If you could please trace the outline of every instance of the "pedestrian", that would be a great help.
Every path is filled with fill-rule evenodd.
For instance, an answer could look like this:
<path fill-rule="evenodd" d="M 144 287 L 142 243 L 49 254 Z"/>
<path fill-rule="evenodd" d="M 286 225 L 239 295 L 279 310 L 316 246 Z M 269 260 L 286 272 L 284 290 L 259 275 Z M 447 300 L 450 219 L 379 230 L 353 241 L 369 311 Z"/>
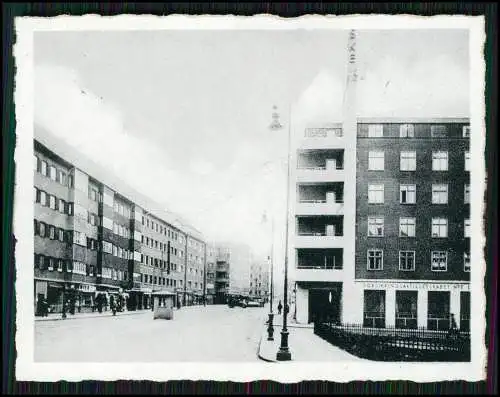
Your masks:
<path fill-rule="evenodd" d="M 281 312 L 283 307 L 281 301 L 281 299 L 278 304 L 278 314 L 281 315 Z"/>
<path fill-rule="evenodd" d="M 77 305 L 78 309 L 78 313 L 81 313 L 81 297 L 79 297 L 78 300 L 78 307 Z"/>
<path fill-rule="evenodd" d="M 452 314 L 451 312 L 450 316 L 449 335 L 450 336 L 457 336 L 458 334 L 458 329 L 453 312 Z"/>

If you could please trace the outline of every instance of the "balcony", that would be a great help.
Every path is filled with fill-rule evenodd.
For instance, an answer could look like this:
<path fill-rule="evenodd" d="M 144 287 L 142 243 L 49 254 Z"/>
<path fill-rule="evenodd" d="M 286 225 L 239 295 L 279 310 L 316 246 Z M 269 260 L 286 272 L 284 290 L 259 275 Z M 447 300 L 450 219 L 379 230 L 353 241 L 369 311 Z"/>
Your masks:
<path fill-rule="evenodd" d="M 298 182 L 328 182 L 343 181 L 345 176 L 343 162 L 344 164 L 344 150 L 299 150 L 298 152 L 296 178 Z"/>
<path fill-rule="evenodd" d="M 322 148 L 326 149 L 333 148 L 344 148 L 345 142 L 343 135 L 342 125 L 338 123 L 329 123 L 316 127 L 312 127 L 305 128 L 303 137 L 299 144 L 301 148 L 307 149 Z"/>
<path fill-rule="evenodd" d="M 296 251 L 296 264 L 295 275 L 297 281 L 343 281 L 344 275 L 342 271 L 343 267 L 343 250 L 340 248 L 329 248 L 325 249 L 309 248 L 298 248 Z"/>
<path fill-rule="evenodd" d="M 297 198 L 296 215 L 343 215 L 343 210 L 344 206 L 343 201 L 343 182 L 332 182 L 330 183 L 299 183 L 297 189 Z"/>
<path fill-rule="evenodd" d="M 297 248 L 342 248 L 344 243 L 343 232 L 343 216 L 297 216 L 295 246 Z"/>

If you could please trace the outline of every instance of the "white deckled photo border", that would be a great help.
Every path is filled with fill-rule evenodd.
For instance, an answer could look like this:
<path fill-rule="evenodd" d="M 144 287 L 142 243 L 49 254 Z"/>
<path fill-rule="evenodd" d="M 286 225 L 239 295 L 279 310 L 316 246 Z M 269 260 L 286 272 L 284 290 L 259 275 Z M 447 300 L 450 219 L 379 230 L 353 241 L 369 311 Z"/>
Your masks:
<path fill-rule="evenodd" d="M 172 15 L 167 17 L 126 15 L 111 17 L 86 15 L 82 16 L 60 16 L 51 18 L 33 17 L 15 18 L 16 42 L 14 46 L 15 66 L 16 147 L 14 156 L 16 171 L 13 230 L 17 241 L 15 253 L 16 273 L 16 379 L 22 381 L 49 381 L 116 380 L 121 379 L 163 381 L 174 380 L 208 380 L 245 382 L 264 379 L 287 383 L 309 380 L 323 380 L 339 382 L 358 380 L 406 380 L 422 382 L 455 380 L 478 381 L 486 378 L 487 351 L 484 340 L 486 330 L 484 277 L 486 268 L 483 252 L 486 242 L 483 214 L 485 210 L 486 172 L 484 164 L 485 136 L 485 62 L 483 52 L 485 40 L 484 17 L 456 16 L 361 15 L 341 16 L 306 15 L 298 18 L 282 18 L 270 15 L 258 15 L 250 17 L 202 15 L 198 16 Z M 33 208 L 32 197 L 33 173 L 32 168 L 33 142 L 34 86 L 33 81 L 34 33 L 42 31 L 130 30 L 174 29 L 203 30 L 263 29 L 277 30 L 303 29 L 468 29 L 470 34 L 470 119 L 471 129 L 482 133 L 471 135 L 471 213 L 471 261 L 475 264 L 471 275 L 471 363 L 346 362 L 293 362 L 274 364 L 259 361 L 254 364 L 197 362 L 189 363 L 43 363 L 34 361 L 33 254 Z"/>

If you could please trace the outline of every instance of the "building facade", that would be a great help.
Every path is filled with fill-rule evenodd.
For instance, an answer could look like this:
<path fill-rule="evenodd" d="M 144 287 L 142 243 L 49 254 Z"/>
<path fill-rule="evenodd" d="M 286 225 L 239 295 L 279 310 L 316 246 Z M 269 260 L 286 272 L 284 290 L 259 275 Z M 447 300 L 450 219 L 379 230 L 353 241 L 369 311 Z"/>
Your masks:
<path fill-rule="evenodd" d="M 206 300 L 207 304 L 214 304 L 215 302 L 216 291 L 215 290 L 216 273 L 217 255 L 217 248 L 212 244 L 207 244 L 206 247 L 207 252 L 206 255 Z"/>
<path fill-rule="evenodd" d="M 110 175 L 106 175 L 103 170 L 45 131 L 37 127 L 35 131 L 34 150 L 34 284 L 35 307 L 42 298 L 46 299 L 51 311 L 61 313 L 65 296 L 74 295 L 81 311 L 95 310 L 95 297 L 100 293 L 109 301 L 109 296 L 122 293 L 127 300 L 126 305 L 129 310 L 151 307 L 151 293 L 158 290 L 169 290 L 177 293 L 177 305 L 202 303 L 205 291 L 205 244 L 201 235 L 188 225 L 181 224 L 168 213 Z"/>
<path fill-rule="evenodd" d="M 360 119 L 357 127 L 356 235 L 355 282 L 359 289 L 357 302 L 359 322 L 371 327 L 429 328 L 434 330 L 449 329 L 451 313 L 460 328 L 469 328 L 470 308 L 470 220 L 469 199 L 470 185 L 469 144 L 470 128 L 468 119 Z"/>
<path fill-rule="evenodd" d="M 252 298 L 262 299 L 267 302 L 269 291 L 269 278 L 268 265 L 262 262 L 253 262 L 250 267 L 249 292 L 249 296 Z"/>
<path fill-rule="evenodd" d="M 292 158 L 292 167 L 293 189 L 291 193 L 292 213 L 290 243 L 292 247 L 290 254 L 290 264 L 293 269 L 293 276 L 296 283 L 292 293 L 296 303 L 296 318 L 299 323 L 307 323 L 328 316 L 341 323 L 343 312 L 342 307 L 345 302 L 346 281 L 353 279 L 354 263 L 354 244 L 355 202 L 351 199 L 354 189 L 353 182 L 355 178 L 355 155 L 348 144 L 351 137 L 346 137 L 342 123 L 327 123 L 313 124 L 309 123 L 298 127 L 297 147 Z"/>

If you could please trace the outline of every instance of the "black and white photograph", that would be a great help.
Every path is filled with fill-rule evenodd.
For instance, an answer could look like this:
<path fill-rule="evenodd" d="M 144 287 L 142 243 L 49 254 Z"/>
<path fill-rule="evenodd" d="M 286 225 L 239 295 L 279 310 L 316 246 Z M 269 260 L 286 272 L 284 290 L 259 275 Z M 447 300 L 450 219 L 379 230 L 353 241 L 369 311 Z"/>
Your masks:
<path fill-rule="evenodd" d="M 480 17 L 355 16 L 345 17 L 311 15 L 297 18 L 216 16 L 122 16 L 111 18 L 90 15 L 47 18 L 19 18 L 16 22 L 16 198 L 15 202 L 17 327 L 17 377 L 27 380 L 138 379 L 160 380 L 183 379 L 245 380 L 272 379 L 286 382 L 316 379 L 340 381 L 400 379 L 420 381 L 481 380 L 485 377 L 484 194 L 486 187 L 484 159 L 484 20 Z"/>

